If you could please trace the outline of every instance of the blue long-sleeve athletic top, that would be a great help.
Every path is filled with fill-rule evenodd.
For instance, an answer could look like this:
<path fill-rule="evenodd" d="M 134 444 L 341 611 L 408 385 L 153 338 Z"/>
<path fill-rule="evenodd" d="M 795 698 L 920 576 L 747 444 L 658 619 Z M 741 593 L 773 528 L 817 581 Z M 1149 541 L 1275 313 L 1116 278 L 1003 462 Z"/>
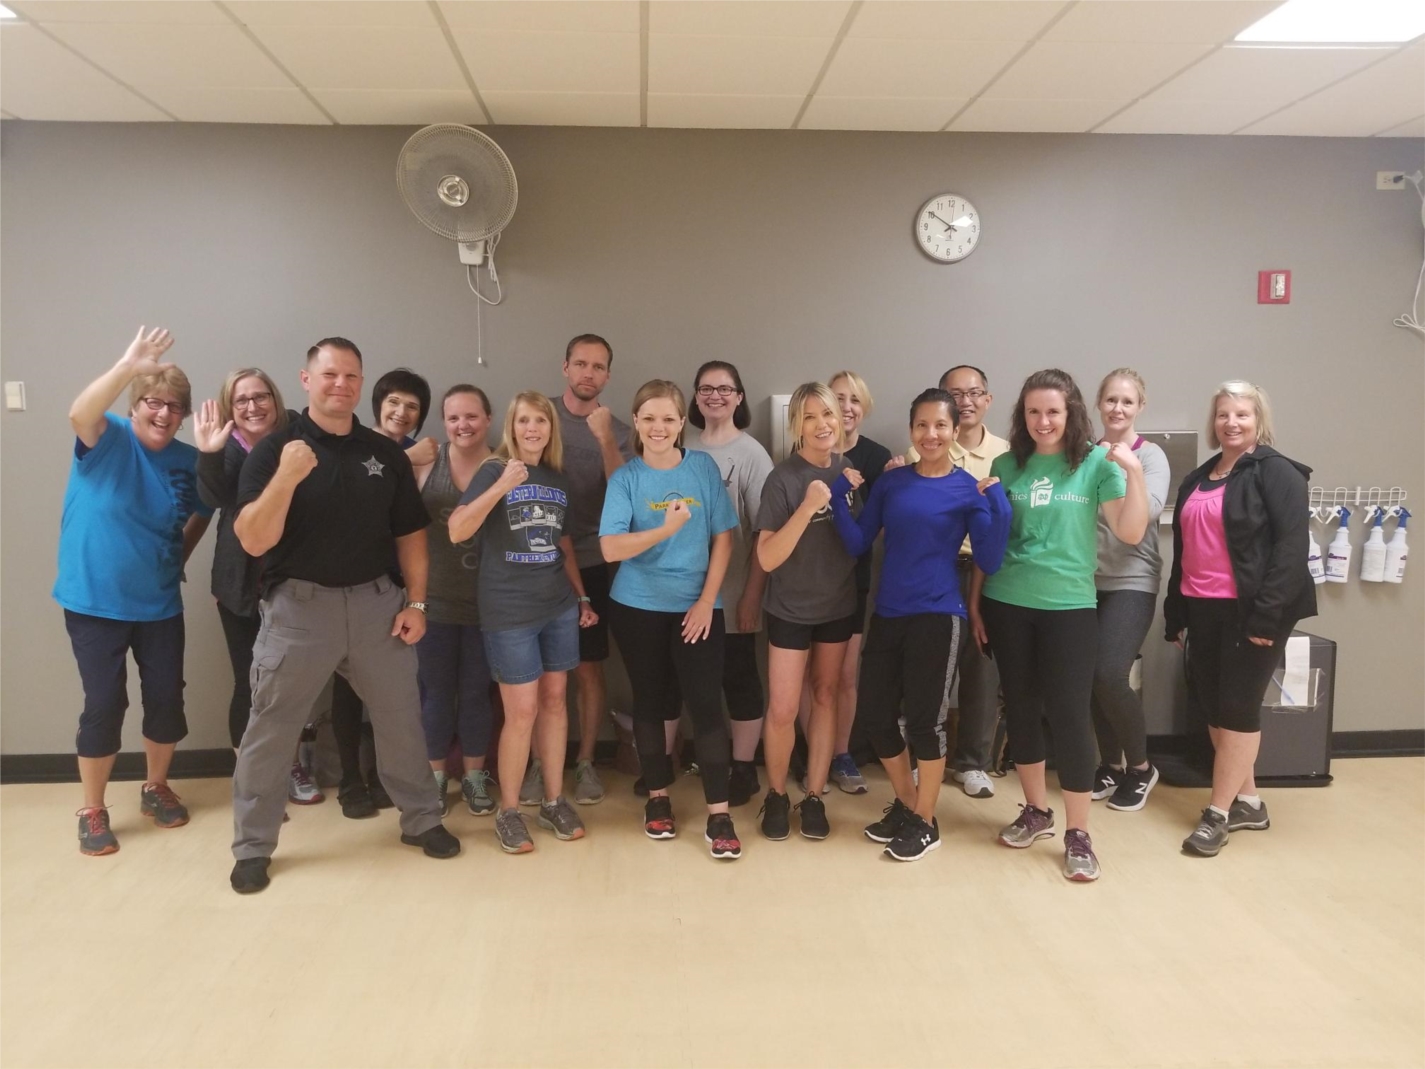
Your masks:
<path fill-rule="evenodd" d="M 856 557 L 868 550 L 879 532 L 885 531 L 885 553 L 874 609 L 879 616 L 895 617 L 926 613 L 966 616 L 967 610 L 960 593 L 957 566 L 958 551 L 968 532 L 976 565 L 987 574 L 994 574 L 1001 565 L 1010 529 L 1011 509 L 1001 484 L 994 484 L 981 496 L 974 477 L 961 468 L 937 479 L 920 475 L 912 465 L 885 472 L 876 483 L 858 518 L 852 516 L 845 499 L 851 484 L 843 474 L 832 487 L 833 522 L 849 553 Z"/>

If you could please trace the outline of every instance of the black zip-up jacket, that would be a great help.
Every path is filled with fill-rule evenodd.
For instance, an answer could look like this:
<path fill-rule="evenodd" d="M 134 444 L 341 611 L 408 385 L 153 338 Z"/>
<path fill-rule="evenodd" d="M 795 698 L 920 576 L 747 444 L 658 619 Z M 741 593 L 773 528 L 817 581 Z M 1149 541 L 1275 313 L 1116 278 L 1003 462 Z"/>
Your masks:
<path fill-rule="evenodd" d="M 1228 550 L 1247 636 L 1280 639 L 1288 635 L 1298 621 L 1317 614 L 1315 587 L 1308 569 L 1309 507 L 1308 481 L 1312 470 L 1263 444 L 1239 458 L 1226 479 L 1223 503 L 1223 519 Z M 1187 605 L 1182 590 L 1182 510 L 1189 496 L 1222 456 L 1218 454 L 1187 476 L 1180 486 L 1173 518 L 1174 555 L 1164 606 L 1167 640 L 1173 641 L 1187 626 Z"/>

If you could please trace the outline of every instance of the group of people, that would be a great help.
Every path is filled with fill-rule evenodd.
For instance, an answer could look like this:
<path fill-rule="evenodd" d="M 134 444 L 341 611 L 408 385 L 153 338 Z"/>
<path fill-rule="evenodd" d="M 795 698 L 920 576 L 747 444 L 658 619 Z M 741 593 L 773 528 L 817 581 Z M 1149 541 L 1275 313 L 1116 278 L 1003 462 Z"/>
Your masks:
<path fill-rule="evenodd" d="M 689 397 L 668 379 L 640 386 L 626 424 L 599 400 L 612 375 L 612 346 L 589 333 L 566 346 L 560 397 L 524 390 L 509 401 L 492 450 L 493 406 L 479 386 L 453 385 L 439 401 L 446 442 L 420 437 L 433 401 L 428 382 L 407 368 L 382 376 L 371 395 L 373 428 L 356 419 L 365 380 L 358 346 L 337 336 L 311 346 L 300 375 L 308 406 L 291 412 L 266 371 L 240 368 L 195 415 L 195 448 L 174 439 L 193 406 L 188 378 L 165 358 L 172 337 L 143 328 L 118 363 L 83 391 L 69 413 L 77 437 L 62 521 L 56 598 L 63 607 L 86 698 L 78 732 L 81 852 L 117 851 L 104 802 L 126 708 L 126 658 L 131 650 L 141 675 L 147 772 L 140 807 L 162 828 L 186 824 L 189 814 L 166 780 L 173 749 L 184 736 L 182 566 L 217 511 L 212 587 L 233 664 L 230 735 L 236 754 L 232 888 L 242 894 L 264 889 L 287 806 L 323 800 L 297 753 L 328 683 L 343 774 L 337 797 L 347 817 L 398 808 L 403 842 L 443 859 L 461 850 L 445 825 L 452 766 L 469 812 L 489 816 L 505 852 L 535 849 L 521 806 L 560 841 L 587 834 L 578 809 L 604 799 L 593 746 L 608 712 L 604 665 L 615 637 L 632 687 L 631 723 L 649 838 L 675 839 L 673 748 L 681 713 L 688 713 L 707 812 L 703 838 L 714 859 L 742 854 L 731 811 L 761 795 L 757 749 L 768 781 L 757 822 L 767 840 L 828 837 L 827 790 L 868 791 L 851 751 L 853 730 L 883 765 L 893 797 L 865 834 L 896 860 L 916 861 L 941 845 L 935 810 L 942 781 L 987 798 L 1000 705 L 1025 801 L 998 841 L 1021 849 L 1056 833 L 1046 780 L 1047 721 L 1064 805 L 1064 875 L 1089 882 L 1101 873 L 1088 830 L 1092 799 L 1124 812 L 1141 810 L 1158 780 L 1130 671 L 1155 614 L 1162 568 L 1156 531 L 1170 489 L 1167 457 L 1135 430 L 1148 391 L 1133 369 L 1110 371 L 1097 390 L 1098 433 L 1074 379 L 1054 368 L 1028 376 L 1001 440 L 984 423 L 993 401 L 985 371 L 957 365 L 908 406 L 909 448 L 897 456 L 859 431 L 875 402 L 864 378 L 849 369 L 795 389 L 788 410 L 789 456 L 777 464 L 747 431 L 751 411 L 737 367 L 717 359 L 698 368 Z M 1186 646 L 1189 693 L 1208 723 L 1216 755 L 1211 799 L 1183 851 L 1212 857 L 1234 832 L 1270 824 L 1253 779 L 1261 701 L 1287 634 L 1316 608 L 1306 561 L 1306 468 L 1275 452 L 1268 397 L 1250 382 L 1227 381 L 1212 395 L 1207 433 L 1216 455 L 1182 481 L 1173 515 L 1174 554 L 1164 606 L 1168 640 Z M 571 801 L 565 790 L 568 675 L 574 673 L 580 733 Z M 768 644 L 766 696 L 756 655 L 759 631 Z M 493 749 L 492 680 L 504 714 Z M 879 581 L 872 583 L 872 550 L 883 540 Z M 127 389 L 129 418 L 107 412 Z M 958 725 L 946 731 L 957 682 Z M 806 754 L 795 771 L 799 723 Z"/>

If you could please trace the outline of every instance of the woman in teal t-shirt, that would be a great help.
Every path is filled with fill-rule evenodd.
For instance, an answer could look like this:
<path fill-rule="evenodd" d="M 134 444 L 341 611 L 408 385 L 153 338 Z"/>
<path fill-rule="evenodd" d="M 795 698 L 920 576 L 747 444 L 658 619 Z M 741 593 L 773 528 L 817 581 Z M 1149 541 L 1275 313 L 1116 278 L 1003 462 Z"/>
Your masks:
<path fill-rule="evenodd" d="M 1000 831 L 1000 843 L 1022 848 L 1054 833 L 1053 811 L 1046 807 L 1044 717 L 1050 721 L 1066 815 L 1064 873 L 1070 880 L 1096 880 L 1100 871 L 1087 830 L 1096 759 L 1090 704 L 1097 643 L 1096 579 L 1098 509 L 1119 541 L 1136 545 L 1146 530 L 1148 505 L 1141 464 L 1126 445 L 1092 446 L 1090 417 L 1078 387 L 1065 371 L 1050 369 L 1034 373 L 1024 383 L 1012 417 L 1011 451 L 995 459 L 990 473 L 1003 483 L 1012 509 L 1011 531 L 1001 570 L 987 578 L 978 570 L 972 582 L 970 620 L 980 649 L 990 648 L 998 663 L 1005 696 L 1010 751 L 1027 801 L 1018 819 Z"/>

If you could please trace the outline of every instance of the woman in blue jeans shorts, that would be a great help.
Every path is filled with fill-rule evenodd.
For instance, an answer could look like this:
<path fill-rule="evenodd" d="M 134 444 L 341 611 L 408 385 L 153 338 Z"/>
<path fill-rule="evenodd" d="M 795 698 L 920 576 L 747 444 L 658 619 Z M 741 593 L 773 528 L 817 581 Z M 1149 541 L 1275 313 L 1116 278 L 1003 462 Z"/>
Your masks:
<path fill-rule="evenodd" d="M 478 532 L 482 535 L 478 573 L 478 605 L 488 663 L 499 686 L 506 716 L 499 743 L 500 807 L 495 826 L 502 848 L 511 853 L 530 852 L 534 846 L 518 807 L 519 787 L 533 744 L 543 765 L 545 795 L 536 821 L 564 841 L 584 837 L 581 819 L 560 792 L 563 777 L 550 774 L 564 765 L 567 739 L 566 674 L 579 664 L 578 628 L 598 621 L 585 593 L 564 522 L 568 504 L 568 484 L 562 472 L 562 446 L 557 415 L 548 397 L 533 391 L 518 393 L 507 408 L 501 444 L 496 454 L 476 471 L 447 524 L 451 542 L 464 542 Z"/>
<path fill-rule="evenodd" d="M 438 449 L 432 463 L 415 467 L 418 485 L 432 522 L 428 534 L 429 560 L 427 630 L 417 646 L 423 725 L 430 764 L 443 803 L 447 793 L 446 758 L 454 741 L 459 743 L 464 773 L 460 790 L 472 815 L 492 814 L 497 806 L 489 793 L 489 775 L 484 768 L 493 719 L 489 691 L 491 679 L 480 623 L 477 586 L 479 548 L 475 536 L 452 543 L 445 526 L 476 473 L 492 454 L 487 439 L 492 413 L 488 396 L 477 386 L 462 384 L 451 387 L 442 398 L 442 414 L 448 441 Z"/>

